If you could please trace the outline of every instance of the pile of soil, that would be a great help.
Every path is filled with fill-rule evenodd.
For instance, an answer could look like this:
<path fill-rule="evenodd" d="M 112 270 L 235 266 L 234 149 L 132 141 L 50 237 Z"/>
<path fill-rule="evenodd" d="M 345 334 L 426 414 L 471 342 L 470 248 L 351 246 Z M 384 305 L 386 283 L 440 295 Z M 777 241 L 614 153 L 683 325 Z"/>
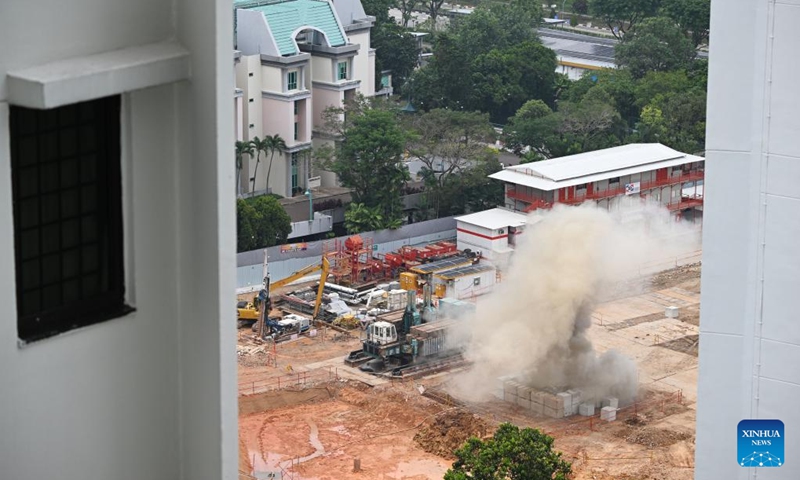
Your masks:
<path fill-rule="evenodd" d="M 448 411 L 436 416 L 434 420 L 415 435 L 414 439 L 418 446 L 427 452 L 446 458 L 454 458 L 453 452 L 464 444 L 469 438 L 474 437 L 483 438 L 489 431 L 489 425 L 477 416 L 461 409 Z"/>
<path fill-rule="evenodd" d="M 651 427 L 642 427 L 638 428 L 629 428 L 618 432 L 618 436 L 630 443 L 642 445 L 650 448 L 670 446 L 680 441 L 683 441 L 691 438 L 691 435 L 687 433 L 663 429 L 659 429 Z"/>
<path fill-rule="evenodd" d="M 682 266 L 681 266 L 656 274 L 651 280 L 651 284 L 654 289 L 664 289 L 673 287 L 692 279 L 699 279 L 701 274 L 701 262 L 691 264 Z"/>

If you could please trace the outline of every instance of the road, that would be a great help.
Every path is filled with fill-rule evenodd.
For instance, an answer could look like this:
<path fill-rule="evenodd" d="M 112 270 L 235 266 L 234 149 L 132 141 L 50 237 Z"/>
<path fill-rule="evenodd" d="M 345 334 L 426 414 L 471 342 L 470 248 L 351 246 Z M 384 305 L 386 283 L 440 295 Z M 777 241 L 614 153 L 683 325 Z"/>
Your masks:
<path fill-rule="evenodd" d="M 569 56 L 610 63 L 614 64 L 614 47 L 620 42 L 615 38 L 606 38 L 550 28 L 538 28 L 538 33 L 541 38 L 544 45 L 554 50 L 560 55 Z M 708 59 L 708 53 L 702 51 L 697 51 L 698 58 Z"/>

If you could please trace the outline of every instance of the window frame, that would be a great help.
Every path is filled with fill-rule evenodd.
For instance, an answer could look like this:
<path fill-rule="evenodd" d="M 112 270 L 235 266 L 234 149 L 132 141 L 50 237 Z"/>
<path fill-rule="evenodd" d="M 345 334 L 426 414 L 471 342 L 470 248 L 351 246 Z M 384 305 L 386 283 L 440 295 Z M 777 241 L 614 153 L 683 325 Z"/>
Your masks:
<path fill-rule="evenodd" d="M 337 62 L 337 81 L 343 81 L 348 79 L 348 61 Z"/>
<path fill-rule="evenodd" d="M 298 73 L 295 69 L 294 71 L 288 71 L 286 76 L 287 82 L 287 91 L 298 90 Z"/>
<path fill-rule="evenodd" d="M 9 109 L 9 129 L 12 180 L 15 287 L 17 306 L 17 335 L 23 345 L 126 315 L 135 310 L 127 304 L 125 252 L 122 146 L 122 99 L 120 94 L 46 110 L 31 109 L 12 105 Z M 47 197 L 63 199 L 72 191 L 79 192 L 80 201 L 76 211 L 67 214 L 62 202 L 55 210 L 45 210 L 44 204 Z M 26 287 L 25 270 L 37 264 L 39 279 Z M 21 185 L 25 176 L 34 173 L 38 179 L 32 194 Z M 39 203 L 35 221 L 31 223 L 28 209 L 22 206 L 28 199 Z M 58 240 L 46 250 L 44 245 L 48 227 L 55 229 Z M 65 263 L 77 253 L 79 260 L 71 276 L 65 272 Z M 97 292 L 85 292 L 86 281 L 95 276 Z M 77 221 L 81 223 L 77 233 L 67 233 L 66 224 Z M 98 206 L 86 212 L 83 202 L 92 197 Z M 87 170 L 89 177 L 83 178 L 87 158 L 94 158 L 94 166 Z M 96 230 L 86 231 L 86 219 L 97 223 Z M 47 305 L 47 298 L 56 292 L 61 300 Z M 85 257 L 87 248 L 97 248 L 96 257 Z M 94 270 L 86 267 L 86 260 L 98 262 Z M 36 307 L 28 307 L 27 302 L 38 298 Z M 23 143 L 34 150 L 23 152 Z M 28 249 L 34 236 L 36 248 Z M 64 142 L 74 143 L 74 147 L 65 147 Z M 69 284 L 76 289 L 68 294 Z M 87 138 L 92 145 L 85 150 Z M 68 245 L 67 235 L 73 237 Z"/>

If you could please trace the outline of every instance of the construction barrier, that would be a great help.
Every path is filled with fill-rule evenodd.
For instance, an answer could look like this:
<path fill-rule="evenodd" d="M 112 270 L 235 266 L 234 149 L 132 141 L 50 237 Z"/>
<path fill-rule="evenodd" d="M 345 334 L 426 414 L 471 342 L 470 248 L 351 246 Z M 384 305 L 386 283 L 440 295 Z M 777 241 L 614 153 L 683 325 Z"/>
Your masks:
<path fill-rule="evenodd" d="M 247 382 L 242 382 L 238 384 L 238 396 L 251 395 L 289 388 L 313 386 L 314 385 L 339 379 L 338 368 L 332 367 L 326 370 L 320 370 L 308 372 L 300 372 L 267 379 Z"/>

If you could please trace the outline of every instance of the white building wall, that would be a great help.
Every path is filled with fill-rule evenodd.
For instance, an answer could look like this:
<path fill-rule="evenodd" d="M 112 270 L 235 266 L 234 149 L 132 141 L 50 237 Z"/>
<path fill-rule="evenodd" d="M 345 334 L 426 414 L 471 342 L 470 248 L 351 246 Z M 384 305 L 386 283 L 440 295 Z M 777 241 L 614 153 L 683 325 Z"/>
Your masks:
<path fill-rule="evenodd" d="M 260 57 L 255 57 L 258 61 L 258 67 L 261 71 L 261 89 L 266 92 L 277 93 L 283 93 L 283 85 L 285 73 L 283 68 L 270 65 L 261 65 Z"/>
<path fill-rule="evenodd" d="M 359 49 L 357 54 L 353 59 L 353 74 L 352 79 L 361 81 L 359 92 L 366 96 L 373 96 L 375 83 L 374 74 L 374 58 L 372 61 L 372 67 L 370 67 L 370 60 L 369 56 L 370 44 L 370 34 L 369 30 L 366 30 L 353 33 L 349 37 L 350 43 L 359 44 Z"/>
<path fill-rule="evenodd" d="M 733 479 L 786 480 L 800 478 L 800 412 L 794 399 L 800 398 L 800 323 L 797 319 L 797 294 L 800 290 L 800 255 L 796 246 L 800 233 L 800 152 L 798 140 L 800 100 L 796 80 L 800 74 L 800 64 L 792 60 L 800 43 L 800 10 L 796 2 L 765 2 L 753 0 L 712 1 L 705 191 L 702 288 L 701 305 L 696 462 L 695 478 L 699 480 Z M 740 468 L 736 462 L 736 424 L 746 418 L 781 419 L 785 425 L 785 464 L 779 468 Z"/>
<path fill-rule="evenodd" d="M 235 244 L 232 77 L 231 8 L 224 0 L 84 0 L 72 2 L 43 0 L 3 2 L 0 15 L 0 115 L 0 223 L 0 260 L 6 267 L 0 270 L 0 475 L 5 479 L 57 478 L 67 480 L 102 479 L 214 480 L 236 478 L 237 467 L 235 325 L 231 307 L 234 297 Z M 125 93 L 122 98 L 122 149 L 128 301 L 138 309 L 135 313 L 21 347 L 17 345 L 14 250 L 6 72 L 60 60 L 172 39 L 176 40 L 191 52 L 192 80 Z M 31 19 L 35 19 L 35 30 L 46 34 L 32 34 Z"/>
<path fill-rule="evenodd" d="M 316 56 L 312 55 L 311 66 L 311 74 L 313 81 L 317 81 L 331 83 L 334 81 L 333 72 L 333 61 L 330 57 Z"/>

